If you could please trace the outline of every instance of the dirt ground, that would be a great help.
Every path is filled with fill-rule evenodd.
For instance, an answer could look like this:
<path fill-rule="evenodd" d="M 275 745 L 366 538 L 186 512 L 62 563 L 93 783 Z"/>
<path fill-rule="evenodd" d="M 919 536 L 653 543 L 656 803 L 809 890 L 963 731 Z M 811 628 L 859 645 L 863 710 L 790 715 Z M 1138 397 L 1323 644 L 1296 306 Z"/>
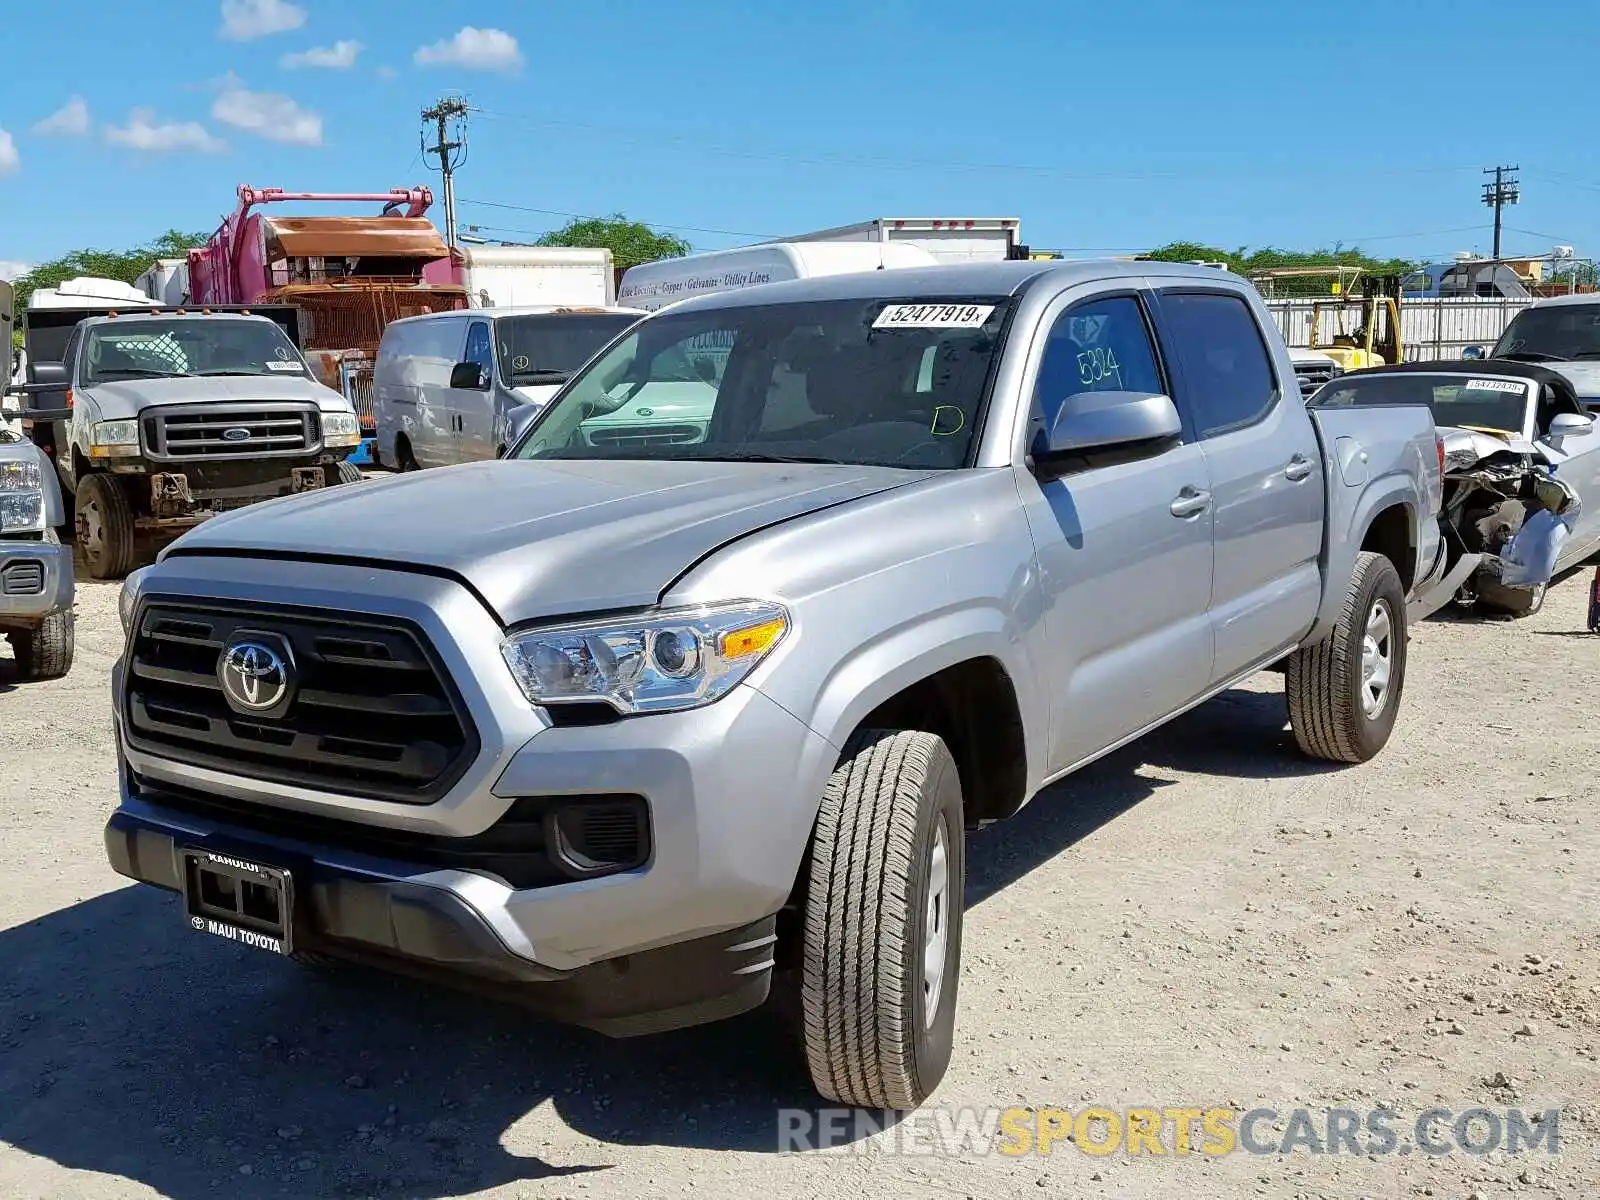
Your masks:
<path fill-rule="evenodd" d="M 1386 753 L 1360 769 L 1331 769 L 1298 758 L 1286 730 L 1277 675 L 1230 693 L 1044 795 L 1012 822 L 973 837 L 955 1062 L 923 1120 L 958 1119 L 957 1108 L 1232 1108 L 1392 1110 L 1403 1141 L 1425 1109 L 1558 1110 L 1559 1154 L 1363 1154 L 1093 1155 L 1067 1141 L 1021 1156 L 946 1141 L 942 1155 L 885 1150 L 917 1121 L 868 1142 L 847 1133 L 832 1152 L 779 1153 L 779 1111 L 816 1103 L 766 1015 L 654 1040 L 619 1042 L 534 1023 L 519 1013 L 381 977 L 320 977 L 264 953 L 189 934 L 172 897 L 124 882 L 105 865 L 100 829 L 115 799 L 107 672 L 121 647 L 113 586 L 82 584 L 75 670 L 58 684 L 19 685 L 0 650 L 0 1197 L 662 1197 L 1304 1197 L 1592 1197 L 1600 1194 L 1600 894 L 1600 826 L 1588 806 L 1600 799 L 1600 639 L 1583 635 L 1587 570 L 1554 587 L 1542 614 L 1521 623 L 1436 618 L 1415 630 L 1402 716 Z"/>

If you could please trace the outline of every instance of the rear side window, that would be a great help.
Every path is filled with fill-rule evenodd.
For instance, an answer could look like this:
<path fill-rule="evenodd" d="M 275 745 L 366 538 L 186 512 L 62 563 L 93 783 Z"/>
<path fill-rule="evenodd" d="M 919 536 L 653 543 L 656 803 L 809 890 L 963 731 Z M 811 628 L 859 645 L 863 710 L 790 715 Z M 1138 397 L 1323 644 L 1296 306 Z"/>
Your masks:
<path fill-rule="evenodd" d="M 1201 438 L 1213 437 L 1252 425 L 1267 415 L 1277 399 L 1279 387 L 1261 332 L 1247 303 L 1237 296 L 1222 294 L 1167 294 L 1160 299 L 1163 322 L 1181 367 L 1181 387 Z"/>
<path fill-rule="evenodd" d="M 1062 403 L 1076 394 L 1094 391 L 1126 391 L 1159 394 L 1165 391 L 1139 300 L 1130 295 L 1088 301 L 1066 311 L 1053 325 L 1040 366 L 1035 389 L 1036 402 L 1049 430 Z"/>

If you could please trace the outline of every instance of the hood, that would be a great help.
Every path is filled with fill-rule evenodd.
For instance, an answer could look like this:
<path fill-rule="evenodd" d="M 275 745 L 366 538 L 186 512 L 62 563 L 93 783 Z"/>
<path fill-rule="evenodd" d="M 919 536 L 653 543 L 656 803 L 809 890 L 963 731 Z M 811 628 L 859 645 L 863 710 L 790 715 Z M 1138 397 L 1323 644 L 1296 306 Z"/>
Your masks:
<path fill-rule="evenodd" d="M 131 412 L 154 405 L 252 401 L 313 401 L 324 411 L 343 411 L 348 405 L 341 395 L 304 375 L 288 376 L 255 376 L 176 377 L 165 379 L 139 379 L 95 384 L 85 390 L 104 408 Z"/>
<path fill-rule="evenodd" d="M 1499 453 L 1536 454 L 1538 448 L 1518 437 L 1502 438 L 1479 430 L 1439 425 L 1436 432 L 1443 441 L 1447 471 L 1457 471 L 1469 468 L 1481 461 Z"/>
<path fill-rule="evenodd" d="M 1557 372 L 1570 380 L 1579 397 L 1589 406 L 1600 400 L 1600 361 L 1590 360 L 1579 361 L 1542 362 L 1538 365 Z"/>
<path fill-rule="evenodd" d="M 504 624 L 652 605 L 685 570 L 725 544 L 772 524 L 916 481 L 926 472 L 877 467 L 667 461 L 579 460 L 514 461 L 492 460 L 399 475 L 266 502 L 214 517 L 187 533 L 169 552 L 256 551 L 338 557 L 446 571 L 470 582 Z"/>

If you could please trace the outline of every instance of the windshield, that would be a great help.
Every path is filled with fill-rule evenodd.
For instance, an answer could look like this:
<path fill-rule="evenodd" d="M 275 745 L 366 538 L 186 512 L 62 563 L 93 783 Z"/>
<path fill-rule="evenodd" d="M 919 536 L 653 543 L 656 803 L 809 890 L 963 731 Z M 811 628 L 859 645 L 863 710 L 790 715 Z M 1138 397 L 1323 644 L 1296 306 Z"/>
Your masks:
<path fill-rule="evenodd" d="M 934 297 L 905 303 L 854 299 L 719 308 L 651 317 L 586 368 L 536 419 L 513 458 L 625 458 L 828 462 L 947 469 L 963 466 L 981 419 L 1010 301 L 1004 298 Z"/>
<path fill-rule="evenodd" d="M 1600 303 L 1571 305 L 1559 304 L 1525 309 L 1514 318 L 1494 347 L 1492 357 L 1552 361 L 1591 358 L 1600 360 Z"/>
<path fill-rule="evenodd" d="M 118 319 L 88 330 L 83 382 L 91 384 L 142 378 L 232 375 L 306 375 L 306 366 L 292 342 L 275 322 L 232 319 Z"/>
<path fill-rule="evenodd" d="M 495 323 L 497 355 L 503 380 L 508 386 L 564 382 L 597 352 L 639 318 L 632 314 L 597 314 L 532 315 L 499 318 Z"/>
<path fill-rule="evenodd" d="M 1525 429 L 1530 394 L 1535 385 L 1530 381 L 1427 374 L 1420 373 L 1341 378 L 1325 386 L 1315 399 L 1315 407 L 1344 407 L 1425 405 L 1430 408 L 1437 426 L 1491 429 L 1522 435 Z"/>

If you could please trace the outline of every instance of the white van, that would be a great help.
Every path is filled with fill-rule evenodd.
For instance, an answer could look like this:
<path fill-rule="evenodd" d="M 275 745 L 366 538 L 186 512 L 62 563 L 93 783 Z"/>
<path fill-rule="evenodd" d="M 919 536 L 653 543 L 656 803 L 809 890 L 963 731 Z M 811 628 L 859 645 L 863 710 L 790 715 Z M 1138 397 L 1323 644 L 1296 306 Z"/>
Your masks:
<path fill-rule="evenodd" d="M 938 259 L 921 247 L 899 243 L 776 242 L 659 260 L 630 267 L 623 275 L 617 294 L 618 303 L 652 312 L 685 298 L 781 281 L 876 270 L 937 265 Z"/>
<path fill-rule="evenodd" d="M 578 368 L 644 315 L 642 310 L 610 307 L 530 306 L 445 312 L 400 319 L 386 326 L 378 349 L 374 371 L 375 461 L 382 466 L 405 470 L 495 458 L 504 447 L 509 413 L 523 406 L 542 406 Z"/>

